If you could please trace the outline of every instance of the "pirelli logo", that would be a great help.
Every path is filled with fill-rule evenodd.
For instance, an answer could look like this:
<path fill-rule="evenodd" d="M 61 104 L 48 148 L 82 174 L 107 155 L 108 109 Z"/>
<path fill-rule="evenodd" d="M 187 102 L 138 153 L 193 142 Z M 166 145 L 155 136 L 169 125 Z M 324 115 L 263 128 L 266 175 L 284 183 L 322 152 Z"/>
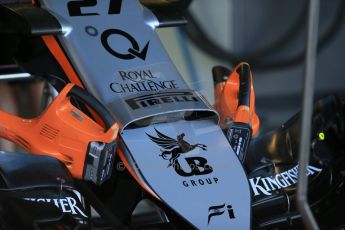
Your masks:
<path fill-rule="evenodd" d="M 158 105 L 173 103 L 184 103 L 199 102 L 199 99 L 191 92 L 164 92 L 160 93 L 148 94 L 146 95 L 128 99 L 127 98 L 126 102 L 133 110 L 137 110 L 137 109 L 149 107 L 153 106 Z"/>

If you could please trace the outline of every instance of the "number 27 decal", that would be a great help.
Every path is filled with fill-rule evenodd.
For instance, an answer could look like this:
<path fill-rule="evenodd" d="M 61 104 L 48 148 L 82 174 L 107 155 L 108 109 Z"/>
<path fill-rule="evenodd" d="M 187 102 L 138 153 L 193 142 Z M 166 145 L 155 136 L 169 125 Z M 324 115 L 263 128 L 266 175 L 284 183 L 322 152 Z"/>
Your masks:
<path fill-rule="evenodd" d="M 145 61 L 150 42 L 148 41 L 145 46 L 141 49 L 136 39 L 126 32 L 118 29 L 108 29 L 103 32 L 101 36 L 101 41 L 103 46 L 105 50 L 113 56 L 125 60 L 130 60 L 136 58 L 143 59 L 141 60 Z M 80 0 L 78 1 L 74 0 L 67 3 L 68 12 L 71 17 L 78 16 L 83 16 L 98 15 L 100 14 L 95 12 L 83 13 L 81 8 L 88 7 L 94 7 L 101 1 L 106 1 L 104 0 L 99 0 L 99 2 L 96 0 Z M 124 53 L 114 50 L 109 43 L 109 36 L 120 36 L 129 41 L 131 46 L 128 48 L 127 52 Z M 122 0 L 109 0 L 109 4 L 108 13 L 109 15 L 114 14 L 120 14 L 122 4 Z M 86 26 L 85 31 L 88 35 L 93 36 L 98 36 L 98 30 L 91 26 Z"/>
<path fill-rule="evenodd" d="M 82 13 L 81 8 L 85 7 L 89 7 L 96 6 L 97 4 L 97 0 L 84 0 L 82 1 L 69 1 L 67 5 L 70 17 L 71 16 L 81 16 L 100 15 L 97 13 Z M 121 10 L 122 0 L 110 0 L 109 8 L 108 10 L 108 14 L 119 14 Z M 100 0 L 103 1 L 105 0 Z"/>

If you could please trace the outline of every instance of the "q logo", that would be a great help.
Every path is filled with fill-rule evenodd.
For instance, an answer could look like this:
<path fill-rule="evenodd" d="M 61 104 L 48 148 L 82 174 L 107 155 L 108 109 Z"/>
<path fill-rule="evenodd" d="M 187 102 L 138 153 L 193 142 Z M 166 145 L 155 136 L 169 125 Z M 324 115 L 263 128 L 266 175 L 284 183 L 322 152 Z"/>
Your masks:
<path fill-rule="evenodd" d="M 146 44 L 142 50 L 141 51 L 138 42 L 129 34 L 124 31 L 117 29 L 109 29 L 105 31 L 104 31 L 101 36 L 101 41 L 104 48 L 112 55 L 118 58 L 126 60 L 130 60 L 136 58 L 136 57 L 145 60 L 146 58 L 147 53 L 149 45 L 149 40 Z M 125 38 L 130 42 L 131 46 L 131 47 L 128 48 L 128 52 L 126 53 L 121 53 L 115 50 L 109 45 L 109 41 L 108 41 L 110 36 L 117 36 L 121 36 Z"/>

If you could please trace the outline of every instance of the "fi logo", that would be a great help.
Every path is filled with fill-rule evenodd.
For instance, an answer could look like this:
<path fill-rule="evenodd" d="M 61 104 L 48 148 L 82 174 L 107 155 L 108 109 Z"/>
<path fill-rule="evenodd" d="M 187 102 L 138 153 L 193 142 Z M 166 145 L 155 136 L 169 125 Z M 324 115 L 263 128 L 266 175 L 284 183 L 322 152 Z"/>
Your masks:
<path fill-rule="evenodd" d="M 225 204 L 214 206 L 210 206 L 208 210 L 208 226 L 213 217 L 220 216 L 224 214 L 228 216 L 229 219 L 235 219 L 235 215 L 234 211 L 232 207 L 232 205 L 227 205 L 224 203 Z"/>

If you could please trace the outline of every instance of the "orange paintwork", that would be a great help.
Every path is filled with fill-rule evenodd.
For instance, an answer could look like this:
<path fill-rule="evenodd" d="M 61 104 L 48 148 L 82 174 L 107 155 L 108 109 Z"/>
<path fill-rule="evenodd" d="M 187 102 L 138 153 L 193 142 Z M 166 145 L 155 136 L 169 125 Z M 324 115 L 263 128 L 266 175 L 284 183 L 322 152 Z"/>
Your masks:
<path fill-rule="evenodd" d="M 56 39 L 53 35 L 48 35 L 46 36 L 42 36 L 42 38 L 45 44 L 49 50 L 55 58 L 64 71 L 67 76 L 71 82 L 83 88 L 84 88 L 78 76 L 74 70 L 71 64 L 60 46 Z M 126 167 L 130 173 L 142 188 L 158 199 L 160 199 L 158 197 L 149 190 L 147 188 L 141 181 L 134 171 L 130 166 L 126 160 L 122 152 L 118 147 L 117 152 L 120 158 L 124 163 Z M 96 120 L 101 124 L 104 124 L 99 120 L 96 115 Z M 95 115 L 93 112 L 92 115 Z"/>
<path fill-rule="evenodd" d="M 250 71 L 251 85 L 250 102 L 250 106 L 238 106 L 239 80 L 239 75 L 236 70 L 242 65 L 250 65 L 247 63 L 243 62 L 236 66 L 226 81 L 219 83 L 215 88 L 215 102 L 214 107 L 216 111 L 220 114 L 220 124 L 223 128 L 226 124 L 226 120 L 230 118 L 235 122 L 240 122 L 252 125 L 253 137 L 258 133 L 260 121 L 255 111 L 255 96 L 253 84 L 252 79 L 252 74 Z"/>
<path fill-rule="evenodd" d="M 42 38 L 45 44 L 51 53 L 55 58 L 67 76 L 71 82 L 82 88 L 84 88 L 84 87 L 73 67 L 66 56 L 64 52 L 61 48 L 55 37 L 52 35 L 43 35 Z"/>
<path fill-rule="evenodd" d="M 64 71 L 67 76 L 71 82 L 83 88 L 85 88 L 84 87 L 78 76 L 75 71 L 65 54 L 54 36 L 52 35 L 45 35 L 47 36 L 42 36 L 42 38 L 45 44 L 49 50 L 55 58 Z M 142 188 L 154 197 L 160 200 L 158 196 L 144 185 L 143 183 L 130 166 L 125 157 L 121 149 L 117 148 L 117 153 L 118 155 L 125 165 L 125 166 L 130 173 Z M 96 117 L 96 118 L 97 122 L 104 126 L 102 121 L 98 118 L 97 114 L 92 113 L 92 115 Z M 92 109 L 91 112 L 93 112 Z"/>
<path fill-rule="evenodd" d="M 63 70 L 70 81 L 72 83 L 73 83 L 82 88 L 85 88 L 71 64 L 56 39 L 53 35 L 43 35 L 42 38 L 45 44 L 51 53 L 57 61 Z M 88 109 L 92 115 L 96 120 L 96 121 L 104 127 L 104 124 L 101 118 L 92 109 L 87 106 Z"/>
<path fill-rule="evenodd" d="M 67 95 L 70 90 L 74 85 L 69 83 L 55 99 L 51 104 L 39 117 L 32 119 L 24 119 L 0 110 L 0 118 L 1 122 L 0 129 L 0 136 L 13 142 L 19 145 L 30 153 L 42 155 L 47 155 L 58 159 L 64 163 L 74 177 L 81 179 L 83 175 L 84 166 L 88 145 L 91 141 L 97 141 L 107 143 L 114 141 L 117 137 L 118 131 L 118 125 L 114 124 L 110 129 L 105 132 L 103 127 L 98 124 L 78 109 L 71 104 L 70 99 Z"/>

